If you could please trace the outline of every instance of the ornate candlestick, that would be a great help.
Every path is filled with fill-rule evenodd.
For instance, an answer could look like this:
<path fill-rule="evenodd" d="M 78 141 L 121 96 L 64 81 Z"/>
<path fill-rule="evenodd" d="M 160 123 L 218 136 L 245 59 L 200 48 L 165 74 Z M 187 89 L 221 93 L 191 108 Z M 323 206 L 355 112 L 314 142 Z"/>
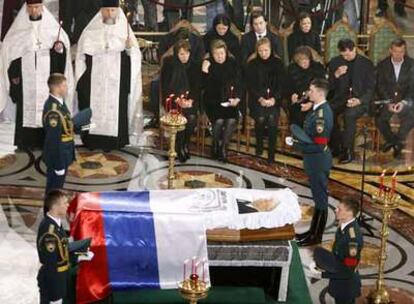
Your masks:
<path fill-rule="evenodd" d="M 397 172 L 395 172 L 392 178 L 392 188 L 383 188 L 383 176 L 381 179 L 381 187 L 378 193 L 372 196 L 374 202 L 374 206 L 382 210 L 383 214 L 383 220 L 380 234 L 381 236 L 381 242 L 378 270 L 378 276 L 375 289 L 370 291 L 368 298 L 369 304 L 385 304 L 392 303 L 389 293 L 386 289 L 384 277 L 384 270 L 387 257 L 387 242 L 389 234 L 389 230 L 388 226 L 389 220 L 394 209 L 398 208 L 401 197 L 397 194 L 395 194 L 396 176 Z"/>
<path fill-rule="evenodd" d="M 175 178 L 174 168 L 175 166 L 175 159 L 177 155 L 175 148 L 176 137 L 177 133 L 184 130 L 187 122 L 187 120 L 178 110 L 174 110 L 170 109 L 169 112 L 160 118 L 161 126 L 169 135 L 169 149 L 168 154 L 169 158 L 168 179 L 168 189 L 173 189 L 173 182 Z"/>
<path fill-rule="evenodd" d="M 207 297 L 208 295 L 209 288 L 206 282 L 200 279 L 198 275 L 193 273 L 188 279 L 186 279 L 179 284 L 179 291 L 181 295 L 184 299 L 189 300 L 189 304 L 197 304 L 198 301 Z"/>

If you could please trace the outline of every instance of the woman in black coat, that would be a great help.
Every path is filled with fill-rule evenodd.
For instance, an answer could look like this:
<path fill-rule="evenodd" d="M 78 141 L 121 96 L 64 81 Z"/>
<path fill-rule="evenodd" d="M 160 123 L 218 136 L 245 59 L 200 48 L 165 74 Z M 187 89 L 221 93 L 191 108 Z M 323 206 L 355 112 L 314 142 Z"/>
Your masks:
<path fill-rule="evenodd" d="M 210 58 L 204 61 L 202 67 L 204 94 L 204 109 L 213 127 L 213 136 L 212 157 L 223 161 L 227 161 L 227 148 L 237 124 L 239 116 L 239 105 L 241 93 L 241 89 L 240 85 L 241 81 L 240 69 L 234 57 L 229 55 L 226 44 L 221 40 L 215 40 L 211 45 L 210 54 Z"/>
<path fill-rule="evenodd" d="M 174 55 L 164 59 L 161 70 L 161 78 L 162 100 L 164 104 L 169 96 L 174 95 L 174 106 L 178 105 L 182 110 L 183 114 L 187 119 L 186 129 L 177 134 L 176 145 L 176 150 L 180 161 L 183 162 L 190 158 L 188 146 L 190 138 L 194 131 L 196 125 L 197 113 L 199 107 L 201 72 L 201 66 L 191 57 L 191 47 L 188 40 L 179 40 L 174 46 Z"/>
<path fill-rule="evenodd" d="M 292 60 L 293 55 L 298 47 L 303 46 L 309 46 L 320 54 L 321 54 L 321 43 L 319 34 L 312 30 L 312 23 L 310 15 L 306 12 L 302 12 L 299 16 L 299 20 L 296 23 L 292 34 L 288 36 L 288 49 L 289 61 Z"/>
<path fill-rule="evenodd" d="M 231 20 L 227 16 L 223 14 L 218 14 L 214 19 L 212 28 L 207 32 L 203 39 L 204 41 L 204 45 L 206 53 L 209 53 L 211 44 L 214 40 L 223 40 L 226 44 L 229 52 L 239 61 L 240 55 L 240 43 L 238 37 L 232 33 L 231 29 Z"/>
<path fill-rule="evenodd" d="M 292 63 L 288 66 L 288 86 L 287 90 L 289 103 L 289 110 L 290 124 L 296 124 L 302 127 L 307 112 L 303 112 L 301 108 L 301 102 L 306 100 L 306 92 L 308 91 L 310 83 L 313 79 L 320 78 L 326 79 L 326 72 L 324 66 L 320 63 L 313 60 L 312 54 L 309 48 L 305 46 L 296 49 L 294 54 Z"/>
<path fill-rule="evenodd" d="M 277 57 L 273 56 L 270 39 L 264 38 L 257 42 L 256 51 L 256 57 L 249 62 L 247 66 L 247 83 L 249 106 L 250 112 L 255 121 L 256 145 L 256 155 L 260 157 L 263 153 L 263 140 L 265 127 L 268 128 L 269 143 L 268 154 L 268 162 L 273 164 L 275 155 L 279 117 L 283 93 L 282 92 L 284 80 L 286 75 L 282 61 Z"/>

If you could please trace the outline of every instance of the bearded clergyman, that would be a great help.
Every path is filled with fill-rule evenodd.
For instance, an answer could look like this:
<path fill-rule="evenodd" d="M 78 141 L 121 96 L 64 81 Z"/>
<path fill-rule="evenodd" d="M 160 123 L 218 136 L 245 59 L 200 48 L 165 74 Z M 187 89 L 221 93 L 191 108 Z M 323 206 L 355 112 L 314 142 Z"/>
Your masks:
<path fill-rule="evenodd" d="M 66 101 L 70 111 L 72 106 L 71 92 L 73 91 L 73 72 L 70 53 L 70 44 L 67 34 L 62 30 L 61 26 L 40 0 L 26 0 L 5 37 L 1 49 L 0 72 L 0 113 L 6 108 L 8 112 L 15 112 L 15 119 L 16 123 L 14 144 L 21 150 L 41 148 L 43 144 L 43 137 L 42 116 L 43 106 L 49 95 L 47 81 L 50 75 L 54 73 L 64 74 L 68 83 L 69 97 Z"/>
<path fill-rule="evenodd" d="M 137 138 L 142 128 L 142 106 L 141 55 L 138 43 L 124 13 L 119 6 L 119 0 L 103 0 L 101 9 L 84 30 L 79 40 L 76 61 L 76 74 L 79 109 L 91 108 L 93 115 L 91 123 L 92 127 L 86 135 L 82 136 L 83 144 L 91 150 L 100 149 L 107 151 L 121 148 L 130 143 L 130 136 Z"/>

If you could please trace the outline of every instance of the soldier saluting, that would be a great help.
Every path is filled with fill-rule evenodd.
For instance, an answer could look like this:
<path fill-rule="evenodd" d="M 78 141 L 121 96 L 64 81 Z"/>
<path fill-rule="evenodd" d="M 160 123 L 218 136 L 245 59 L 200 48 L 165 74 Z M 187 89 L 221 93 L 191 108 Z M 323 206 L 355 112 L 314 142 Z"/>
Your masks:
<path fill-rule="evenodd" d="M 48 211 L 46 215 L 40 224 L 37 236 L 37 249 L 39 258 L 41 265 L 37 278 L 40 291 L 40 304 L 61 304 L 66 296 L 67 290 L 68 271 L 70 266 L 69 259 L 70 252 L 75 251 L 79 255 L 78 262 L 83 261 L 90 261 L 93 257 L 93 253 L 88 250 L 90 240 L 74 242 L 69 244 L 66 233 L 62 226 L 62 221 L 66 216 L 69 201 L 67 196 L 62 190 L 52 190 L 47 195 L 45 199 L 45 206 Z M 78 252 L 82 252 L 81 256 Z"/>
<path fill-rule="evenodd" d="M 329 141 L 333 126 L 333 113 L 326 99 L 329 87 L 328 81 L 322 79 L 316 79 L 311 82 L 308 93 L 309 98 L 311 102 L 302 105 L 302 111 L 307 111 L 313 108 L 307 115 L 305 120 L 303 129 L 297 125 L 292 125 L 291 129 L 294 139 L 290 137 L 285 138 L 288 145 L 295 145 L 295 147 L 303 152 L 304 165 L 304 169 L 309 178 L 312 195 L 315 205 L 315 210 L 312 219 L 310 230 L 305 233 L 297 235 L 298 245 L 303 246 L 315 245 L 321 242 L 328 215 L 328 191 L 327 189 L 329 176 L 332 165 L 332 156 L 328 146 Z"/>

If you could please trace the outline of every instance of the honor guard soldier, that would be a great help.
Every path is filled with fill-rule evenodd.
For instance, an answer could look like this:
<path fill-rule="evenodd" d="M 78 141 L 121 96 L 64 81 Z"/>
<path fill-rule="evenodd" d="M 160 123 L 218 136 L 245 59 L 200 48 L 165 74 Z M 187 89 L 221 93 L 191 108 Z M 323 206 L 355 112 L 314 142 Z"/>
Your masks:
<path fill-rule="evenodd" d="M 66 216 L 68 205 L 68 198 L 66 194 L 60 190 L 52 190 L 47 195 L 45 199 L 45 207 L 49 210 L 39 226 L 37 238 L 37 249 L 39 258 L 41 265 L 37 278 L 40 291 L 40 304 L 47 304 L 52 303 L 57 304 L 61 304 L 67 293 L 67 289 L 68 271 L 70 266 L 69 255 L 73 250 L 78 256 L 77 261 L 90 261 L 93 257 L 93 253 L 87 250 L 90 244 L 90 239 L 71 243 L 69 245 L 66 233 L 62 226 L 62 221 Z M 81 256 L 78 252 L 82 252 Z"/>
<path fill-rule="evenodd" d="M 43 152 L 43 159 L 47 167 L 47 177 L 46 194 L 52 189 L 58 189 L 63 188 L 68 167 L 75 159 L 74 132 L 74 128 L 70 111 L 64 101 L 64 97 L 67 96 L 68 90 L 66 79 L 64 75 L 60 74 L 53 74 L 49 77 L 48 84 L 50 93 L 49 97 L 44 106 L 43 113 L 43 124 L 45 132 L 45 140 Z"/>
<path fill-rule="evenodd" d="M 302 105 L 302 111 L 312 110 L 306 116 L 303 129 L 297 125 L 292 125 L 291 130 L 293 137 L 286 137 L 286 143 L 293 146 L 303 152 L 304 165 L 304 169 L 309 178 L 312 195 L 315 205 L 315 210 L 313 215 L 310 229 L 305 233 L 297 235 L 298 245 L 303 246 L 315 245 L 321 242 L 324 229 L 326 224 L 328 211 L 328 180 L 332 163 L 332 156 L 328 146 L 329 139 L 333 128 L 333 113 L 326 99 L 329 88 L 328 82 L 323 79 L 315 79 L 310 84 L 308 95 L 310 102 L 306 103 Z"/>
<path fill-rule="evenodd" d="M 357 200 L 350 198 L 346 198 L 339 203 L 335 211 L 339 226 L 336 232 L 332 252 L 320 247 L 315 248 L 314 253 L 314 258 L 316 266 L 322 270 L 320 277 L 329 279 L 328 293 L 335 299 L 335 304 L 351 304 L 355 303 L 355 299 L 361 295 L 361 282 L 358 267 L 360 261 L 363 244 L 363 238 L 356 216 L 359 209 L 359 205 Z M 316 274 L 318 270 L 311 266 L 311 271 Z"/>

